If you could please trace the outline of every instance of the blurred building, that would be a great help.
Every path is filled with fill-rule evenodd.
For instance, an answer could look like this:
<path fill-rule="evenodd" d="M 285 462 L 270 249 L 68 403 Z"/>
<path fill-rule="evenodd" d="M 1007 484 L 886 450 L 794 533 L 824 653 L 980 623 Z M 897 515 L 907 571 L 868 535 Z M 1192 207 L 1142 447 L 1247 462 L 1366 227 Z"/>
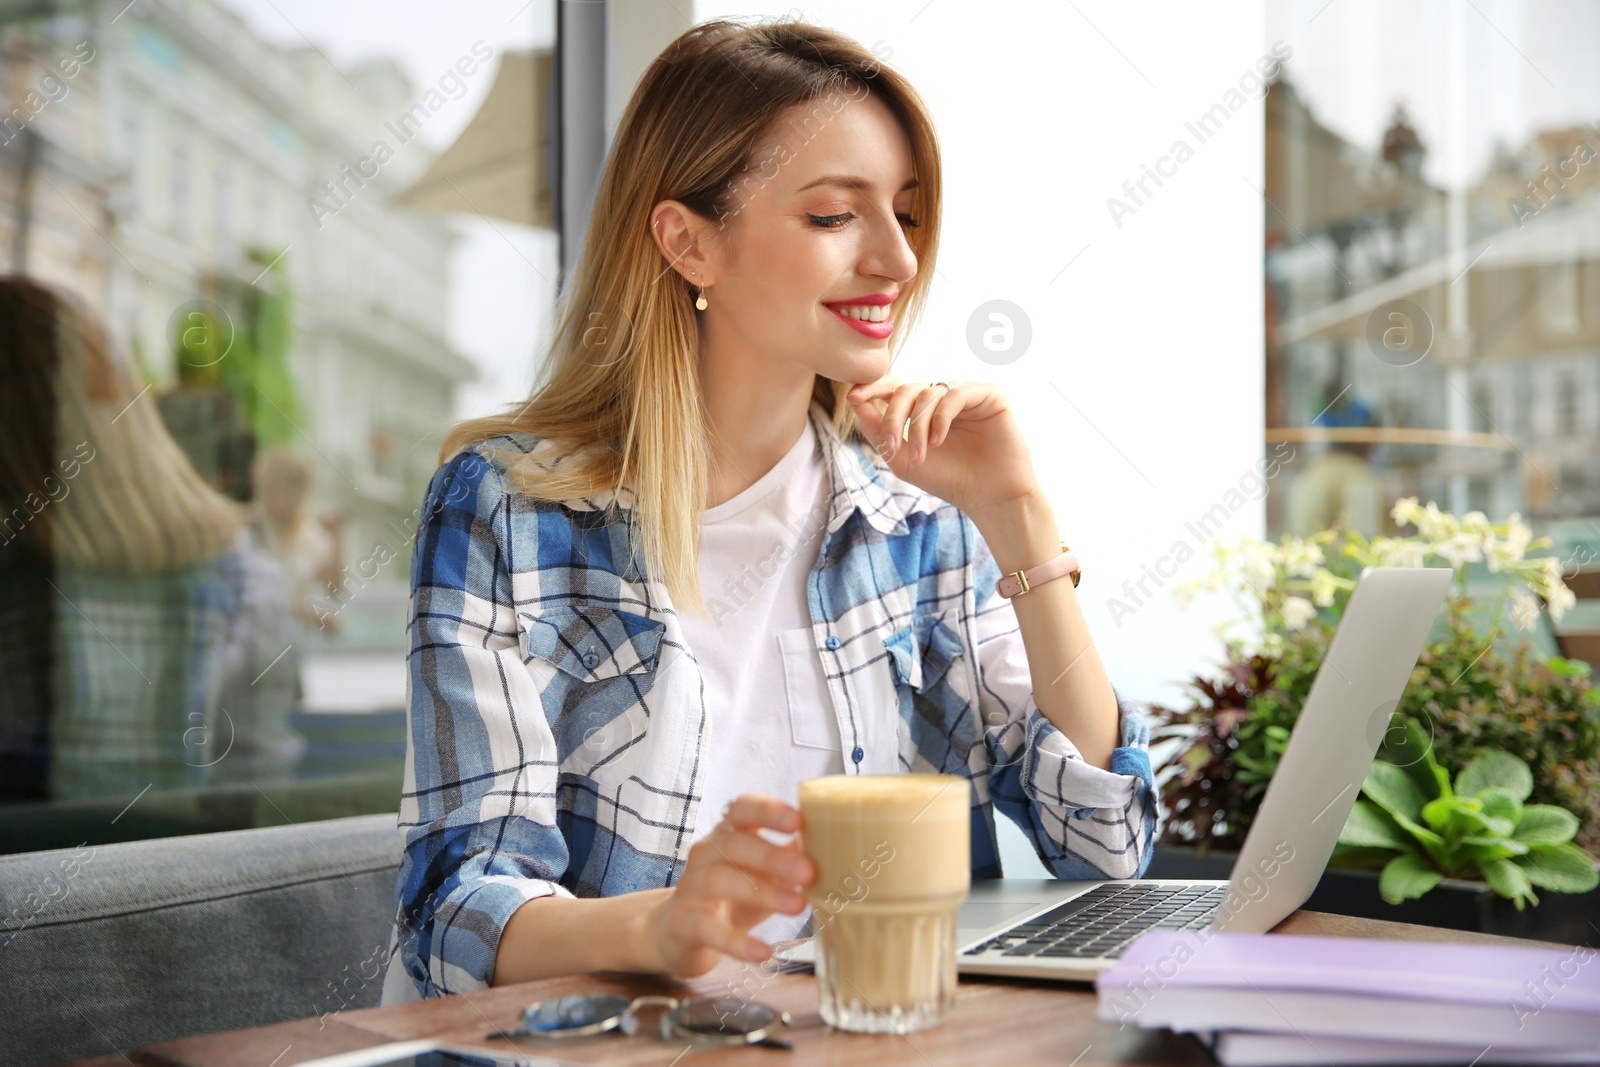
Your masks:
<path fill-rule="evenodd" d="M 1414 127 L 1402 109 L 1364 145 L 1352 143 L 1318 121 L 1310 104 L 1287 77 L 1271 87 L 1266 102 L 1268 434 L 1306 428 L 1341 388 L 1376 402 L 1372 462 L 1391 499 L 1413 494 L 1459 512 L 1478 508 L 1496 520 L 1518 510 L 1543 532 L 1600 527 L 1600 368 L 1600 132 L 1588 126 L 1539 131 L 1515 151 L 1501 146 L 1477 181 L 1455 192 L 1434 187 L 1422 178 L 1422 159 L 1444 132 Z M 1379 340 L 1390 327 L 1414 331 L 1423 344 L 1412 352 L 1385 352 Z M 1284 528 L 1283 501 L 1269 498 L 1268 525 L 1274 533 Z"/>
<path fill-rule="evenodd" d="M 355 564 L 381 543 L 404 557 L 411 512 L 434 468 L 439 438 L 454 416 L 454 391 L 473 367 L 445 341 L 452 229 L 442 218 L 392 207 L 390 198 L 427 169 L 432 154 L 414 138 L 420 93 L 394 62 L 377 62 L 341 72 L 315 47 L 285 50 L 261 40 L 237 17 L 209 0 L 62 0 L 29 8 L 52 16 L 0 16 L 0 85 L 14 110 L 0 126 L 0 249 L 9 269 L 59 284 L 86 298 L 162 390 L 176 376 L 172 337 L 175 316 L 187 303 L 245 289 L 287 284 L 291 322 L 288 362 L 298 403 L 293 441 L 317 466 L 319 507 L 337 506 L 348 515 L 346 557 Z"/>

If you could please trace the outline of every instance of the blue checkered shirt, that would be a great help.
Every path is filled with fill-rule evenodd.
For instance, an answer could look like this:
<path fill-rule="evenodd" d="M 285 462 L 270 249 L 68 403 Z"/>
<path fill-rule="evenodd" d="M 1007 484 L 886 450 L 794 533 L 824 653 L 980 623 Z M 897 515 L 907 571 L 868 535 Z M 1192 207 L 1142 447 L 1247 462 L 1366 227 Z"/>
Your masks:
<path fill-rule="evenodd" d="M 629 550 L 630 493 L 563 502 L 538 501 L 515 490 L 506 472 L 510 463 L 550 463 L 550 442 L 507 434 L 472 446 L 438 469 L 425 495 L 411 570 L 408 748 L 399 823 L 405 845 L 396 885 L 397 926 L 393 961 L 423 997 L 483 988 L 490 981 L 501 931 L 517 907 L 538 896 L 608 896 L 674 884 L 682 872 L 697 818 L 721 816 L 699 811 L 709 722 L 700 670 L 663 584 L 645 578 L 641 559 Z M 970 846 L 974 879 L 1001 876 L 994 808 L 1022 827 L 1049 870 L 1067 879 L 1137 878 L 1149 863 L 1158 810 L 1142 717 L 1120 697 L 1122 743 L 1107 770 L 1090 765 L 1035 705 L 1015 611 L 994 589 L 999 570 L 972 521 L 956 508 L 895 477 L 871 449 L 837 438 L 820 406 L 811 411 L 832 487 L 807 591 L 815 639 L 840 729 L 847 773 L 945 772 L 971 780 Z M 815 542 L 815 530 L 796 532 L 796 542 Z"/>

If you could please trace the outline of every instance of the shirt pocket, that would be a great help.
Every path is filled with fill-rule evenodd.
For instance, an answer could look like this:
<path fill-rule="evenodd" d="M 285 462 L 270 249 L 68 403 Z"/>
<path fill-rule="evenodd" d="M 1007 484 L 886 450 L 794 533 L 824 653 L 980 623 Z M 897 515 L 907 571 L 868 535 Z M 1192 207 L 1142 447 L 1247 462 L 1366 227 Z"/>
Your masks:
<path fill-rule="evenodd" d="M 592 776 L 596 782 L 625 782 L 646 757 L 643 749 L 650 719 L 642 705 L 654 685 L 665 624 L 639 614 L 599 605 L 549 607 L 538 613 L 519 613 L 524 622 L 527 655 L 545 665 L 539 686 L 544 715 L 556 743 L 556 766 L 561 772 Z"/>
<path fill-rule="evenodd" d="M 835 751 L 841 750 L 841 737 L 819 655 L 813 646 L 814 638 L 812 630 L 808 627 L 779 632 L 778 639 L 784 675 L 792 739 L 797 746 Z"/>
<path fill-rule="evenodd" d="M 537 614 L 520 612 L 525 621 L 527 653 L 550 663 L 565 675 L 580 682 L 596 682 L 631 675 L 649 675 L 655 668 L 666 624 L 639 614 L 603 606 L 585 605 L 552 607 Z"/>
<path fill-rule="evenodd" d="M 926 693 L 935 689 L 966 650 L 958 633 L 939 616 L 924 621 L 916 620 L 885 638 L 884 644 L 899 682 L 920 693 Z"/>

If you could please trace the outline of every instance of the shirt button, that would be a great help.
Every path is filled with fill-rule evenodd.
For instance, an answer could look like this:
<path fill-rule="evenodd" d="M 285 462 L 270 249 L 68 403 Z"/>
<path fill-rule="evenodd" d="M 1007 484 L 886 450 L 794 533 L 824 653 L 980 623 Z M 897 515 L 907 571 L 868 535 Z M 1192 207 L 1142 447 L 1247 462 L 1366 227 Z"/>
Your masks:
<path fill-rule="evenodd" d="M 854 763 L 859 764 L 864 760 L 864 751 L 859 745 L 853 749 L 851 756 Z"/>
<path fill-rule="evenodd" d="M 595 668 L 599 661 L 599 657 L 594 652 L 589 652 L 584 655 L 582 661 L 586 668 L 592 669 Z"/>
<path fill-rule="evenodd" d="M 830 634 L 826 639 L 825 644 L 827 649 L 832 650 L 837 649 L 839 642 L 836 636 Z"/>

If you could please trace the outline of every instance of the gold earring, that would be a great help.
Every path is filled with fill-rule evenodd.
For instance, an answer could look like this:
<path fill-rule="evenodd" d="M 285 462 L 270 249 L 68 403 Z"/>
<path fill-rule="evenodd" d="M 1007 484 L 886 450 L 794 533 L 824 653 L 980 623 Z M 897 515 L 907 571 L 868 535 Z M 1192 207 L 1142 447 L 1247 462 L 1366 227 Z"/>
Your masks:
<path fill-rule="evenodd" d="M 703 311 L 707 309 L 708 303 L 703 288 L 695 301 L 695 307 L 699 310 Z"/>

